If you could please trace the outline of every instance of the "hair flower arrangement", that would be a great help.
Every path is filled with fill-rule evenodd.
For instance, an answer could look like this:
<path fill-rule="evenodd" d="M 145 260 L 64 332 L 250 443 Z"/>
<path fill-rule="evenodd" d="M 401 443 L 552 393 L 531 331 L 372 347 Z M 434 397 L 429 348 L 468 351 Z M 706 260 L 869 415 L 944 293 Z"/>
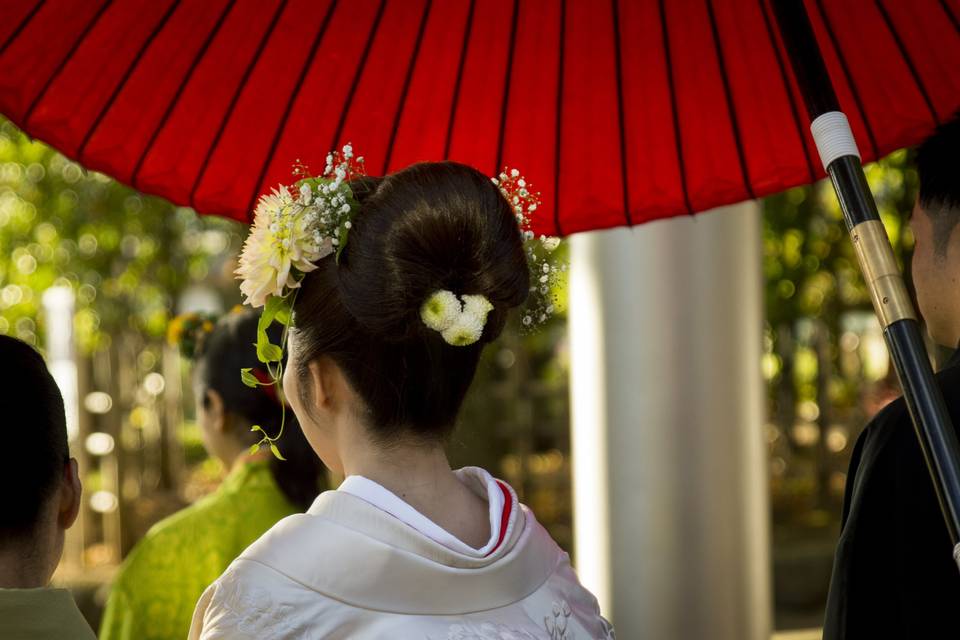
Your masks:
<path fill-rule="evenodd" d="M 270 377 L 265 381 L 248 369 L 240 371 L 244 384 L 251 387 L 272 386 L 282 398 L 283 355 L 291 313 L 297 292 L 304 275 L 316 269 L 318 261 L 332 254 L 339 260 L 352 224 L 352 217 L 358 205 L 349 184 L 354 178 L 365 175 L 364 158 L 355 156 L 350 143 L 327 155 L 325 171 L 319 176 L 310 176 L 307 168 L 298 163 L 293 173 L 301 179 L 293 186 L 279 186 L 260 198 L 255 209 L 252 227 L 241 252 L 236 273 L 245 302 L 255 308 L 263 308 L 258 327 L 256 347 L 258 358 L 267 368 Z M 253 454 L 266 444 L 277 458 L 283 459 L 275 444 L 282 434 L 286 419 L 282 419 L 280 432 L 272 437 L 256 424 L 251 429 L 262 433 L 262 439 L 250 448 Z M 280 345 L 272 344 L 266 331 L 275 321 L 284 325 Z"/>
<path fill-rule="evenodd" d="M 562 242 L 560 238 L 536 234 L 532 229 L 532 216 L 542 203 L 539 192 L 535 192 L 518 170 L 505 167 L 498 177 L 492 179 L 513 209 L 522 233 L 528 266 L 530 270 L 530 291 L 528 299 L 521 312 L 521 321 L 524 330 L 530 331 L 545 324 L 556 311 L 557 301 L 556 292 L 562 285 L 569 266 L 556 251 Z"/>
<path fill-rule="evenodd" d="M 352 145 L 348 144 L 327 155 L 325 171 L 319 176 L 311 176 L 304 165 L 296 164 L 294 175 L 301 177 L 294 186 L 277 186 L 258 200 L 250 233 L 244 244 L 236 273 L 245 302 L 255 308 L 263 308 L 258 327 L 256 347 L 259 361 L 266 365 L 267 377 L 248 368 L 241 371 L 243 383 L 251 387 L 274 387 L 282 406 L 286 406 L 282 399 L 283 354 L 292 310 L 303 276 L 317 268 L 318 261 L 332 254 L 338 262 L 346 243 L 358 205 L 349 183 L 355 178 L 366 175 L 363 157 L 355 157 Z M 531 276 L 530 295 L 521 316 L 524 329 L 531 329 L 545 323 L 555 310 L 554 294 L 568 268 L 555 257 L 560 239 L 534 234 L 530 218 L 541 204 L 539 193 L 534 192 L 517 170 L 505 168 L 493 181 L 513 208 L 523 239 Z M 458 295 L 448 290 L 437 290 L 422 304 L 419 315 L 426 326 L 438 332 L 450 346 L 469 346 L 480 340 L 493 305 L 485 296 L 478 294 Z M 285 422 L 282 418 L 279 434 L 269 435 L 257 424 L 251 429 L 262 434 L 261 440 L 250 448 L 252 454 L 267 445 L 276 457 L 283 459 L 275 443 L 282 435 Z M 284 326 L 280 345 L 272 344 L 266 331 L 275 321 Z"/>

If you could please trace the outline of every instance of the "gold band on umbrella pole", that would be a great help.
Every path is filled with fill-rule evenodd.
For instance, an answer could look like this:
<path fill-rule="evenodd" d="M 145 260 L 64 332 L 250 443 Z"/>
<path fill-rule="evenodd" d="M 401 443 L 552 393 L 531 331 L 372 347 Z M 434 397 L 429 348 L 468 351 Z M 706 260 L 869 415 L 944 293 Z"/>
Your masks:
<path fill-rule="evenodd" d="M 881 221 L 876 219 L 863 222 L 855 226 L 850 233 L 857 256 L 878 317 L 884 329 L 900 320 L 917 318 L 900 270 L 897 264 L 885 229 Z"/>

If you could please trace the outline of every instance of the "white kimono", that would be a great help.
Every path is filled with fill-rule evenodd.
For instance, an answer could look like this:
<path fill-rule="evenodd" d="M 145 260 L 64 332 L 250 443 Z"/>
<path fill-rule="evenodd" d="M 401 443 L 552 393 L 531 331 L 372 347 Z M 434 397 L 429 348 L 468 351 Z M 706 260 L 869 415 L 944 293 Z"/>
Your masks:
<path fill-rule="evenodd" d="M 490 504 L 491 540 L 482 550 L 468 547 L 378 484 L 362 478 L 349 477 L 339 490 L 322 493 L 307 512 L 285 518 L 245 551 L 202 596 L 195 611 L 189 639 L 268 639 L 579 640 L 613 640 L 613 630 L 600 614 L 596 599 L 579 583 L 567 557 L 506 484 L 494 480 L 481 469 L 469 468 L 457 472 L 462 481 Z"/>

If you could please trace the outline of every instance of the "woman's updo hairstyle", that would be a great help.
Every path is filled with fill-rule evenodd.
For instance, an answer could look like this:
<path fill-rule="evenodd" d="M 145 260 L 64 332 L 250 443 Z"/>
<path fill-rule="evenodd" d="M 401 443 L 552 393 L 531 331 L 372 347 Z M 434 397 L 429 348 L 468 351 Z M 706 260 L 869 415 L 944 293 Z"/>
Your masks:
<path fill-rule="evenodd" d="M 382 178 L 365 177 L 350 183 L 359 205 L 338 265 L 332 257 L 321 260 L 317 269 L 305 276 L 294 307 L 294 326 L 301 379 L 308 380 L 306 366 L 321 354 L 333 359 L 364 402 L 368 426 L 383 439 L 409 434 L 440 438 L 451 429 L 476 370 L 483 345 L 496 339 L 503 329 L 510 309 L 524 303 L 529 291 L 529 272 L 515 213 L 488 176 L 463 164 L 443 162 L 417 164 Z M 440 289 L 461 295 L 483 294 L 493 306 L 479 341 L 469 346 L 450 346 L 439 333 L 424 325 L 419 310 L 430 295 Z"/>

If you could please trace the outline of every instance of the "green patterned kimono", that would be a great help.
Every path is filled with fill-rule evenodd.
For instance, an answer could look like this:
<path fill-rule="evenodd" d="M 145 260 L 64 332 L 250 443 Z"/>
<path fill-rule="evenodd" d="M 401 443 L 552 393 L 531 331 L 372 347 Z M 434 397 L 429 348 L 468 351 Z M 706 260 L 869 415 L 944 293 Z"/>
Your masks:
<path fill-rule="evenodd" d="M 110 594 L 100 631 L 100 640 L 181 640 L 187 636 L 194 607 L 206 587 L 215 580 L 242 551 L 282 518 L 297 511 L 281 492 L 271 474 L 267 462 L 253 462 L 234 469 L 215 492 L 187 508 L 156 524 L 133 549 L 122 566 Z"/>

